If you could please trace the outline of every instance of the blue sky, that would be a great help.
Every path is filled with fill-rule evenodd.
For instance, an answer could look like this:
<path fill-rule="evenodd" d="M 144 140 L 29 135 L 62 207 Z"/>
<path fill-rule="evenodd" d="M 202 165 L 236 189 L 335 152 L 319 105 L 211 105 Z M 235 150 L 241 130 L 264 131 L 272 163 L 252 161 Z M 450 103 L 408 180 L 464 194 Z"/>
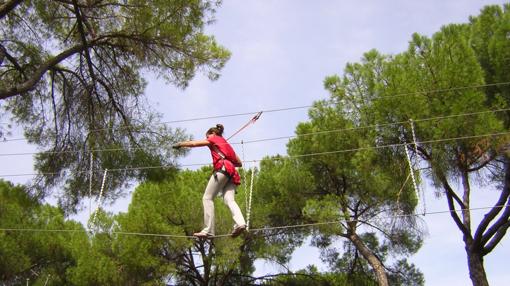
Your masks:
<path fill-rule="evenodd" d="M 216 15 L 216 22 L 207 28 L 207 32 L 215 36 L 219 43 L 232 52 L 232 57 L 225 67 L 219 80 L 212 82 L 202 75 L 197 75 L 186 90 L 179 90 L 153 77 L 148 76 L 149 84 L 146 91 L 149 101 L 163 116 L 164 121 L 216 115 L 310 105 L 315 100 L 327 98 L 328 94 L 323 87 L 323 80 L 327 75 L 342 74 L 345 63 L 358 61 L 370 48 L 388 54 L 396 54 L 405 50 L 413 32 L 430 36 L 445 24 L 467 22 L 469 15 L 476 15 L 483 6 L 490 4 L 501 4 L 506 1 L 455 0 L 409 1 L 363 1 L 247 0 L 241 1 L 225 0 Z M 426 285 L 471 285 L 467 270 L 467 262 L 460 234 L 447 214 L 427 215 L 423 218 L 429 233 L 421 250 L 411 260 L 425 273 Z M 307 119 L 307 109 L 298 109 L 290 111 L 264 114 L 257 123 L 235 138 L 234 142 L 265 138 L 293 135 L 296 124 Z M 491 285 L 506 285 L 510 278 L 506 261 L 510 254 L 508 235 L 502 242 L 485 260 L 486 271 Z M 196 138 L 201 138 L 207 129 L 217 123 L 225 124 L 227 136 L 248 120 L 248 116 L 183 123 L 174 126 L 184 128 Z M 259 159 L 266 155 L 285 154 L 286 139 L 246 145 L 244 149 L 245 160 Z M 316 250 L 305 246 L 296 252 L 290 264 L 291 269 L 300 269 L 311 263 L 321 264 Z M 0 165 L 0 174 L 32 173 L 32 163 L 30 159 L 19 158 Z M 441 211 L 447 209 L 446 201 L 435 198 L 432 188 L 425 186 L 427 211 Z M 181 159 L 180 164 L 206 163 L 211 159 L 207 149 L 194 149 L 188 157 Z M 493 203 L 496 192 L 474 192 L 474 207 L 484 207 Z M 2 144 L 2 153 L 30 151 L 34 148 L 15 141 Z M 259 263 L 258 273 L 278 271 L 278 265 Z M 112 206 L 113 211 L 125 210 L 129 197 Z M 22 184 L 28 178 L 15 177 L 8 179 Z M 472 212 L 479 217 L 483 212 Z"/>

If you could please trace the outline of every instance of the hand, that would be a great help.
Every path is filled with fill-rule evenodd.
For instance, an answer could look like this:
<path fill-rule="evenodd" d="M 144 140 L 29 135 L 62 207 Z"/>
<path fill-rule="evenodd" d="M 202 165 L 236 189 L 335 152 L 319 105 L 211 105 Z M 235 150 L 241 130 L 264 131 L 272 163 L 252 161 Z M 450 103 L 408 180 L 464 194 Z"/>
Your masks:
<path fill-rule="evenodd" d="M 172 148 L 175 149 L 180 149 L 182 146 L 179 144 L 181 143 L 177 143 L 173 145 Z"/>

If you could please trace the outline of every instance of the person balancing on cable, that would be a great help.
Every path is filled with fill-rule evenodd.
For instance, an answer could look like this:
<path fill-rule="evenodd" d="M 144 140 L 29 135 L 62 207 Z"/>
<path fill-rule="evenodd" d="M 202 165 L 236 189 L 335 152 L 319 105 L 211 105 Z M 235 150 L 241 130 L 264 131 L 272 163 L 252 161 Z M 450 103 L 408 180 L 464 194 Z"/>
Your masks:
<path fill-rule="evenodd" d="M 235 224 L 231 236 L 236 237 L 246 230 L 246 222 L 240 209 L 234 198 L 236 188 L 240 183 L 240 177 L 235 167 L 242 167 L 241 161 L 231 146 L 222 136 L 224 129 L 223 125 L 218 124 L 210 129 L 206 132 L 206 140 L 201 140 L 185 141 L 177 143 L 172 147 L 177 149 L 183 147 L 199 147 L 208 146 L 211 152 L 213 163 L 213 173 L 209 180 L 203 196 L 204 221 L 205 226 L 200 232 L 192 234 L 196 237 L 203 238 L 211 237 L 215 235 L 214 216 L 214 204 L 213 199 L 219 192 L 223 193 L 223 199 L 225 203 L 229 208 L 232 214 Z"/>

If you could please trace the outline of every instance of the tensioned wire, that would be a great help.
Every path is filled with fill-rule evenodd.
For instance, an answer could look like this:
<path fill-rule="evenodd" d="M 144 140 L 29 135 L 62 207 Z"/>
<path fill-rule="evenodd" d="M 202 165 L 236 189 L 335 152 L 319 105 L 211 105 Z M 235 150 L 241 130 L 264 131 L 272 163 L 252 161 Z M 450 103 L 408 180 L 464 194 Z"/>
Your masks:
<path fill-rule="evenodd" d="M 377 146 L 371 146 L 348 149 L 320 152 L 295 155 L 289 155 L 262 159 L 250 160 L 246 160 L 242 163 L 252 162 L 254 163 L 266 160 L 281 160 L 286 158 L 290 159 L 335 154 L 345 153 L 359 151 L 377 149 L 401 147 L 406 145 L 409 143 L 396 143 Z M 473 135 L 449 138 L 437 139 L 413 142 L 417 144 L 429 144 L 459 140 L 463 140 L 486 137 L 510 135 L 510 131 L 502 132 L 477 135 Z M 209 163 L 199 163 L 195 164 L 187 164 L 174 166 L 174 165 L 145 166 L 137 167 L 116 168 L 108 169 L 109 172 L 123 171 L 142 170 L 165 168 L 188 167 L 198 167 L 212 165 Z M 0 174 L 0 177 L 13 177 L 24 176 L 47 175 L 56 175 L 57 173 L 29 173 L 25 174 Z M 80 171 L 86 173 L 90 171 Z"/>
<path fill-rule="evenodd" d="M 404 125 L 409 124 L 409 120 L 401 121 L 389 123 L 374 124 L 370 125 L 347 128 L 324 130 L 300 134 L 296 135 L 267 138 L 242 141 L 243 142 L 223 143 L 234 145 L 257 143 L 262 142 L 288 139 L 330 133 L 339 133 L 348 131 L 352 131 L 396 125 Z M 144 147 L 122 148 L 93 149 L 89 151 L 79 150 L 57 151 L 35 152 L 7 153 L 0 153 L 0 156 L 19 156 L 41 154 L 57 154 L 80 153 L 112 152 L 128 150 L 144 150 L 157 149 L 162 148 L 159 146 L 157 147 Z M 471 116 L 501 112 L 510 111 L 510 108 L 484 111 L 465 113 L 417 119 L 413 119 L 413 122 L 423 122 Z"/>
<path fill-rule="evenodd" d="M 337 220 L 333 221 L 287 225 L 258 228 L 250 229 L 248 233 L 255 233 L 274 230 L 285 230 L 289 229 L 309 227 L 342 223 L 345 220 Z M 482 207 L 466 208 L 443 211 L 435 211 L 418 214 L 408 214 L 392 215 L 388 218 L 418 217 L 421 216 L 459 212 L 481 210 L 497 208 L 506 208 L 510 207 L 510 203 L 509 204 L 501 205 Z M 127 235 L 150 237 L 175 238 L 184 238 L 188 239 L 190 238 L 197 239 L 196 237 L 187 235 L 180 235 L 156 233 L 133 232 L 119 231 L 109 231 L 108 234 Z M 0 228 L 0 231 L 32 232 L 68 233 L 85 232 L 83 229 L 53 229 L 31 228 Z M 221 234 L 210 237 L 213 238 L 230 237 L 232 234 Z"/>
<path fill-rule="evenodd" d="M 209 116 L 203 117 L 198 117 L 186 119 L 182 119 L 163 122 L 159 124 L 170 124 L 188 122 L 198 121 L 203 120 L 223 118 L 243 116 L 252 115 L 260 111 L 264 113 L 271 113 L 278 112 L 301 109 L 310 108 L 314 108 L 314 105 L 305 105 L 299 106 L 287 107 L 263 110 L 231 114 Z M 480 88 L 497 86 L 504 85 L 510 85 L 510 81 L 508 82 L 504 82 L 458 87 L 449 88 L 443 89 L 439 89 L 424 91 L 409 92 L 405 93 L 400 93 L 392 95 L 382 96 L 372 99 L 374 100 L 389 99 L 408 96 L 418 96 L 430 94 L 446 92 L 453 91 L 457 91 L 469 89 L 475 89 Z M 109 128 L 93 129 L 89 132 L 97 132 L 109 130 L 116 130 L 129 129 L 133 127 L 119 127 L 117 128 Z M 0 141 L 0 142 L 19 141 L 26 140 L 26 138 L 14 138 Z M 333 100 L 326 100 L 325 102 L 329 104 L 337 103 Z"/>

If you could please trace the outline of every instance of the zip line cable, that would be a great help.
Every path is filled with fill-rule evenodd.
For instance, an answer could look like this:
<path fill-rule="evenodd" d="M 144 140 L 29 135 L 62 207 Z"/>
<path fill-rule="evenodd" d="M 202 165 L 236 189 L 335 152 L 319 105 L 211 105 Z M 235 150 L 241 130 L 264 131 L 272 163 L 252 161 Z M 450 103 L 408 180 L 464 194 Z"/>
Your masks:
<path fill-rule="evenodd" d="M 440 214 L 451 213 L 499 208 L 509 208 L 510 204 L 504 204 L 506 205 L 501 205 L 482 207 L 466 208 L 442 211 L 435 211 L 418 214 L 401 214 L 388 216 L 392 218 L 415 217 Z M 285 230 L 289 229 L 309 227 L 334 224 L 345 222 L 342 220 L 337 220 L 333 221 L 327 221 L 323 222 L 307 223 L 291 225 L 274 226 L 259 228 L 255 228 L 248 231 L 251 233 L 255 233 L 274 230 Z M 110 231 L 109 234 L 153 237 L 176 238 L 197 239 L 196 237 L 187 235 L 179 235 L 155 233 L 134 232 L 116 231 Z M 78 229 L 53 229 L 31 228 L 0 228 L 0 231 L 33 232 L 65 233 L 86 232 L 86 230 Z M 222 234 L 211 237 L 213 238 L 230 237 L 232 234 Z"/>
<path fill-rule="evenodd" d="M 408 143 L 402 143 L 398 144 L 392 144 L 351 149 L 322 152 L 289 156 L 285 156 L 288 158 L 296 158 L 312 156 L 316 156 L 362 150 L 404 146 L 413 182 L 414 188 L 417 189 L 412 166 L 407 148 Z M 414 132 L 414 127 L 412 119 L 410 119 L 413 135 L 413 144 L 416 149 L 418 143 L 423 144 L 442 142 L 452 140 L 468 139 L 473 138 L 505 135 L 510 134 L 510 132 L 504 132 L 482 135 L 476 135 L 453 138 L 448 138 L 417 142 Z M 393 98 L 400 96 L 417 95 L 431 93 L 461 90 L 470 88 L 489 87 L 487 86 L 501 85 L 502 83 L 497 84 L 482 85 L 467 87 L 462 87 L 430 91 L 398 94 L 391 96 L 383 96 L 376 99 Z M 251 232 L 256 232 L 280 229 L 285 229 L 338 223 L 342 221 L 334 221 L 332 222 L 322 222 L 305 224 L 270 227 L 248 230 Z M 277 112 L 287 110 L 307 108 L 314 107 L 313 106 L 303 106 L 261 111 L 256 114 L 251 120 L 232 135 L 227 140 L 236 135 L 249 125 L 255 123 L 263 112 Z M 150 236 L 190 238 L 194 238 L 193 236 L 156 234 L 129 232 L 109 232 L 113 234 L 124 234 Z M 229 117 L 247 115 L 247 113 L 239 113 L 237 114 L 214 116 L 182 120 L 177 120 L 169 122 L 164 122 L 163 124 L 201 120 L 207 119 Z M 82 231 L 80 230 L 61 230 L 0 228 L 0 231 L 16 231 L 65 232 Z M 422 215 L 443 213 L 500 207 L 510 207 L 508 205 L 490 207 L 443 211 L 439 212 L 428 212 L 424 211 Z M 166 166 L 149 166 L 147 167 L 139 167 L 112 169 L 110 171 L 118 171 L 137 170 L 153 168 L 163 168 Z M 105 169 L 100 193 L 98 209 L 100 205 L 101 195 L 103 191 L 106 175 L 109 169 Z M 310 133 L 305 135 L 344 131 L 349 129 L 342 130 L 329 130 Z M 251 194 L 253 186 L 253 177 L 254 169 L 252 169 L 249 202 L 251 208 Z M 274 138 L 270 138 L 243 142 L 250 143 L 273 140 L 277 140 Z M 378 124 L 376 125 L 352 128 L 350 130 L 374 127 L 381 127 L 382 125 Z M 463 116 L 497 111 L 487 111 L 468 114 L 463 114 Z M 435 118 L 449 118 L 456 117 L 461 115 L 452 115 Z M 92 150 L 90 159 L 92 165 L 92 152 L 105 151 L 106 150 Z M 387 123 L 384 125 L 392 125 L 401 124 L 404 122 L 398 122 L 394 123 Z M 414 216 L 419 216 L 416 214 L 410 215 L 398 215 L 393 217 Z M 110 130 L 111 128 L 92 130 L 90 132 L 105 130 Z M 416 120 L 417 122 L 431 120 L 431 118 Z M 0 154 L 0 156 L 15 155 L 20 154 Z M 220 237 L 231 236 L 229 235 L 218 235 L 213 237 Z M 250 218 L 250 213 L 248 210 L 248 226 Z M 42 152 L 45 153 L 64 153 L 62 152 Z M 93 223 L 97 213 L 97 209 L 94 214 Z M 11 176 L 15 175 L 0 175 L 0 177 Z M 252 160 L 253 163 L 262 160 Z M 64 151 L 67 152 L 78 152 L 76 151 Z M 282 139 L 285 137 L 280 137 L 276 139 Z M 3 141 L 16 141 L 14 140 L 5 140 Z M 508 109 L 498 111 L 508 111 Z M 296 137 L 301 135 L 291 136 Z M 510 84 L 509 82 L 504 84 Z"/>
<path fill-rule="evenodd" d="M 264 160 L 279 160 L 287 158 L 291 159 L 296 158 L 310 157 L 317 156 L 335 154 L 346 153 L 366 150 L 390 148 L 394 148 L 403 146 L 407 143 L 395 143 L 386 145 L 362 147 L 349 149 L 319 152 L 296 155 L 289 155 L 273 158 L 249 160 L 244 161 L 243 164 L 246 162 L 251 162 L 255 163 Z M 459 140 L 463 140 L 487 137 L 510 135 L 510 130 L 505 132 L 492 133 L 486 134 L 465 136 L 449 138 L 435 139 L 416 142 L 416 144 L 429 144 L 452 141 Z M 170 165 L 160 165 L 158 166 L 146 166 L 136 167 L 116 168 L 108 169 L 109 172 L 143 170 L 163 168 L 173 168 L 176 166 Z M 0 174 L 0 177 L 14 177 L 25 176 L 48 175 L 57 175 L 58 173 L 27 173 L 23 174 Z M 197 163 L 195 164 L 186 164 L 180 165 L 177 167 L 198 167 L 212 165 L 209 163 Z M 80 171 L 84 173 L 89 171 Z"/>
<path fill-rule="evenodd" d="M 403 125 L 409 123 L 409 120 L 387 123 L 375 124 L 363 126 L 348 128 L 325 130 L 295 135 L 269 138 L 250 140 L 245 140 L 244 144 L 261 142 L 278 140 L 309 136 L 323 134 L 357 130 L 375 128 L 390 126 L 395 125 Z M 502 109 L 483 111 L 450 115 L 434 117 L 419 119 L 414 120 L 414 122 L 422 122 L 460 117 L 478 115 L 489 113 L 501 112 L 510 111 L 510 107 Z M 414 140 L 416 140 L 413 126 L 413 132 Z M 238 143 L 230 143 L 233 145 Z"/>
<path fill-rule="evenodd" d="M 363 126 L 348 128 L 325 130 L 295 135 L 249 140 L 243 140 L 243 142 L 234 142 L 228 144 L 235 145 L 257 143 L 261 142 L 287 139 L 331 133 L 336 133 L 366 129 L 398 125 L 408 124 L 410 120 L 406 120 L 389 123 L 375 124 Z M 143 150 L 158 149 L 163 147 L 160 146 L 156 147 L 144 147 L 122 148 L 93 149 L 89 151 L 76 150 L 62 151 L 31 152 L 11 153 L 0 153 L 0 157 L 5 156 L 20 156 L 40 154 L 62 154 L 71 153 L 104 152 L 111 152 L 127 150 Z M 450 115 L 418 119 L 413 120 L 410 122 L 423 122 L 469 116 L 481 115 L 483 114 L 510 111 L 510 108 L 484 111 L 465 113 Z M 229 136 L 229 139 L 235 135 L 236 134 Z M 252 124 L 251 120 L 247 125 Z M 414 126 L 412 130 L 414 131 Z M 414 132 L 413 135 L 415 137 Z"/>
<path fill-rule="evenodd" d="M 504 82 L 458 87 L 431 90 L 425 91 L 421 91 L 402 93 L 398 93 L 393 95 L 383 96 L 373 99 L 375 100 L 388 99 L 409 96 L 419 96 L 429 94 L 441 93 L 443 92 L 464 90 L 505 85 L 510 85 L 510 81 Z M 243 116 L 250 115 L 258 112 L 256 111 L 250 111 L 252 112 L 247 112 L 231 114 L 219 115 L 210 116 L 176 120 L 162 122 L 159 124 L 170 124 L 188 122 L 198 121 L 203 120 L 223 118 Z M 279 108 L 270 109 L 259 111 L 266 113 L 272 113 L 286 111 L 309 108 L 313 108 L 315 105 L 304 105 L 302 106 L 298 106 Z M 117 128 L 107 128 L 93 129 L 88 132 L 96 132 L 110 130 L 115 130 L 128 129 L 131 127 L 121 127 Z M 11 139 L 0 140 L 0 143 L 4 142 L 15 141 L 19 141 L 26 140 L 26 138 L 15 138 Z M 331 100 L 325 101 L 329 104 L 337 103 Z"/>

